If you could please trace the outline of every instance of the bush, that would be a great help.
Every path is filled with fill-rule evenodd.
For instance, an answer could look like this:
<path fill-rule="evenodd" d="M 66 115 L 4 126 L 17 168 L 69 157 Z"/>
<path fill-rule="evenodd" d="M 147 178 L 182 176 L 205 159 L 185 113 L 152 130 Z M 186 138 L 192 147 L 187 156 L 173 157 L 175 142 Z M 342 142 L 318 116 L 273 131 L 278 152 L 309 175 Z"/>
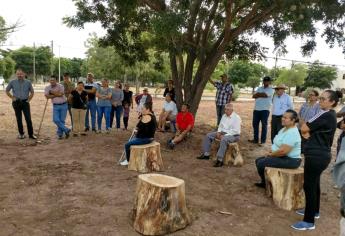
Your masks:
<path fill-rule="evenodd" d="M 234 86 L 234 91 L 232 95 L 232 101 L 236 101 L 240 94 L 240 88 L 239 88 L 236 86 Z"/>

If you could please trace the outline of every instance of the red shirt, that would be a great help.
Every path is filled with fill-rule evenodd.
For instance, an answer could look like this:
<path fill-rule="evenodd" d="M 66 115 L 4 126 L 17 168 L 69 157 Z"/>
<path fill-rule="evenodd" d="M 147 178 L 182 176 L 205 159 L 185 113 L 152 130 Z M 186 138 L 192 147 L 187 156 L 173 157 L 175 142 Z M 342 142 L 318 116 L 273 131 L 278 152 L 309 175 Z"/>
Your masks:
<path fill-rule="evenodd" d="M 180 112 L 177 115 L 176 119 L 176 123 L 178 126 L 179 130 L 186 130 L 189 125 L 191 125 L 193 129 L 194 125 L 194 118 L 192 114 L 193 113 L 188 112 L 184 113 Z"/>

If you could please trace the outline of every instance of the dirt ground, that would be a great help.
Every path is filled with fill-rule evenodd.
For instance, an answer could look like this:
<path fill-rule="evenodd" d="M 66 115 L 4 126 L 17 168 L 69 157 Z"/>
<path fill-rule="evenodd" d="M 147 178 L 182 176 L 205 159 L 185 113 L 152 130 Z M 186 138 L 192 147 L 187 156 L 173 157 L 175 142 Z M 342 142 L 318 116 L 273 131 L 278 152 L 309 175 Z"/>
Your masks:
<path fill-rule="evenodd" d="M 8 98 L 0 91 L 0 164 L 1 168 L 0 181 L 0 235 L 117 235 L 121 236 L 138 235 L 130 224 L 129 215 L 133 205 L 137 174 L 115 164 L 123 151 L 123 145 L 130 135 L 130 131 L 113 131 L 109 134 L 91 134 L 86 137 L 72 137 L 67 140 L 57 140 L 55 136 L 55 127 L 52 121 L 51 105 L 49 104 L 43 124 L 41 137 L 46 138 L 43 143 L 36 145 L 32 140 L 16 140 L 17 131 L 14 113 Z M 247 143 L 247 139 L 252 137 L 251 123 L 253 102 L 234 102 L 235 109 L 243 119 L 242 134 L 240 143 L 242 155 L 245 159 L 245 165 L 240 168 L 231 167 L 213 168 L 211 161 L 196 160 L 195 157 L 199 154 L 202 140 L 205 134 L 213 129 L 215 122 L 214 101 L 203 101 L 200 106 L 194 131 L 193 138 L 179 145 L 172 151 L 165 148 L 166 140 L 171 137 L 171 133 L 156 133 L 156 140 L 162 144 L 161 151 L 166 170 L 162 173 L 184 179 L 186 183 L 186 194 L 187 206 L 192 216 L 192 224 L 186 228 L 170 235 L 218 235 L 253 235 L 257 236 L 272 235 L 323 235 L 339 235 L 339 207 L 338 190 L 334 189 L 330 174 L 330 166 L 322 175 L 321 218 L 316 223 L 316 230 L 308 232 L 297 232 L 290 229 L 290 224 L 302 219 L 292 211 L 287 211 L 277 208 L 270 199 L 265 196 L 265 191 L 252 185 L 259 180 L 253 161 L 269 149 L 269 145 L 261 147 Z M 42 93 L 36 93 L 31 105 L 34 130 L 38 129 L 45 102 Z M 154 110 L 158 113 L 162 100 L 154 100 Z M 133 112 L 130 121 L 131 129 L 137 121 Z M 219 214 L 219 211 L 231 212 L 231 215 Z"/>

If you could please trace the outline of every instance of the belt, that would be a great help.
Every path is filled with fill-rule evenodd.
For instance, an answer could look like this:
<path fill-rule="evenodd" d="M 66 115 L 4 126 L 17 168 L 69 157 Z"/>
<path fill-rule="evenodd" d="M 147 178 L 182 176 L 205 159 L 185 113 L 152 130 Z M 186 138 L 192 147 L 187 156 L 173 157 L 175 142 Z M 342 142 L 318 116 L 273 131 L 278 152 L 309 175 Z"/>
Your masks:
<path fill-rule="evenodd" d="M 53 103 L 53 105 L 63 105 L 67 103 L 68 102 L 64 102 L 64 103 L 57 104 Z"/>
<path fill-rule="evenodd" d="M 283 116 L 284 115 L 273 115 L 271 116 L 278 117 L 279 118 Z"/>

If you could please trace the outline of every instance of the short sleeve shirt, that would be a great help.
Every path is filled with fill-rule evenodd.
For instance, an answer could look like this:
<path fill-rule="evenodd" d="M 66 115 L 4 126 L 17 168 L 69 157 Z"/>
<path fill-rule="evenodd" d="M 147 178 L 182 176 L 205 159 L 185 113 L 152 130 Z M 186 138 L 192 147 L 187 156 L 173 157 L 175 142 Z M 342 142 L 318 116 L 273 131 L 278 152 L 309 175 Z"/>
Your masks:
<path fill-rule="evenodd" d="M 10 81 L 7 87 L 6 86 L 6 91 L 9 92 L 12 90 L 12 93 L 15 98 L 22 100 L 28 99 L 29 95 L 30 92 L 34 92 L 33 86 L 32 85 L 30 81 L 26 79 L 21 80 L 17 79 L 13 79 L 15 80 Z"/>
<path fill-rule="evenodd" d="M 267 110 L 269 111 L 271 109 L 272 103 L 272 97 L 274 93 L 274 90 L 270 87 L 265 88 L 264 86 L 260 87 L 256 90 L 256 93 L 266 93 L 267 97 L 265 98 L 260 97 L 255 99 L 255 105 L 254 110 L 260 111 Z"/>
<path fill-rule="evenodd" d="M 66 102 L 66 98 L 64 94 L 64 86 L 60 84 L 56 84 L 53 88 L 51 85 L 48 85 L 45 89 L 45 95 L 49 95 L 51 91 L 52 92 L 59 92 L 63 94 L 63 96 L 59 97 L 55 97 L 51 99 L 53 104 L 62 104 Z"/>
<path fill-rule="evenodd" d="M 112 94 L 112 92 L 111 88 L 107 88 L 99 87 L 97 91 L 100 95 L 105 96 L 109 96 L 107 95 Z M 107 99 L 98 98 L 98 100 L 97 105 L 100 106 L 104 107 L 111 106 L 111 100 Z"/>
<path fill-rule="evenodd" d="M 175 115 L 177 115 L 177 111 L 178 113 L 177 108 L 175 102 L 171 101 L 169 103 L 166 101 L 165 100 L 163 107 L 163 108 L 165 111 L 169 111 L 173 112 L 170 114 Z"/>
<path fill-rule="evenodd" d="M 277 95 L 273 97 L 273 102 L 272 115 L 281 116 L 289 109 L 293 109 L 293 104 L 291 98 L 288 94 L 285 93 L 280 96 L 281 97 L 277 96 Z"/>
<path fill-rule="evenodd" d="M 194 126 L 194 118 L 192 114 L 193 113 L 188 112 L 184 113 L 183 112 L 179 112 L 177 115 L 176 119 L 176 123 L 181 131 L 186 130 L 189 125 L 191 125 L 192 129 Z"/>
<path fill-rule="evenodd" d="M 84 109 L 84 104 L 86 104 L 87 100 L 87 93 L 86 91 L 82 91 L 79 95 L 78 91 L 74 90 L 71 93 L 72 97 L 73 95 L 72 102 L 72 108 L 79 109 Z"/>
<path fill-rule="evenodd" d="M 99 87 L 96 83 L 85 83 L 85 89 L 90 90 L 95 87 L 97 91 Z M 89 101 L 92 100 L 94 100 L 96 96 L 95 94 L 89 94 L 88 92 L 88 97 Z"/>
<path fill-rule="evenodd" d="M 292 149 L 287 155 L 288 157 L 293 158 L 300 158 L 301 150 L 301 139 L 300 134 L 297 127 L 293 127 L 286 130 L 284 129 L 286 128 L 281 129 L 278 134 L 274 137 L 272 148 L 272 152 L 277 151 L 280 147 L 280 146 L 284 144 L 289 146 L 293 148 Z"/>
<path fill-rule="evenodd" d="M 228 102 L 231 95 L 233 91 L 233 87 L 232 87 L 231 83 L 227 82 L 229 83 L 224 84 L 221 82 L 217 81 L 216 83 L 215 81 L 215 87 L 217 88 L 216 97 L 216 105 L 221 106 L 226 105 Z"/>

